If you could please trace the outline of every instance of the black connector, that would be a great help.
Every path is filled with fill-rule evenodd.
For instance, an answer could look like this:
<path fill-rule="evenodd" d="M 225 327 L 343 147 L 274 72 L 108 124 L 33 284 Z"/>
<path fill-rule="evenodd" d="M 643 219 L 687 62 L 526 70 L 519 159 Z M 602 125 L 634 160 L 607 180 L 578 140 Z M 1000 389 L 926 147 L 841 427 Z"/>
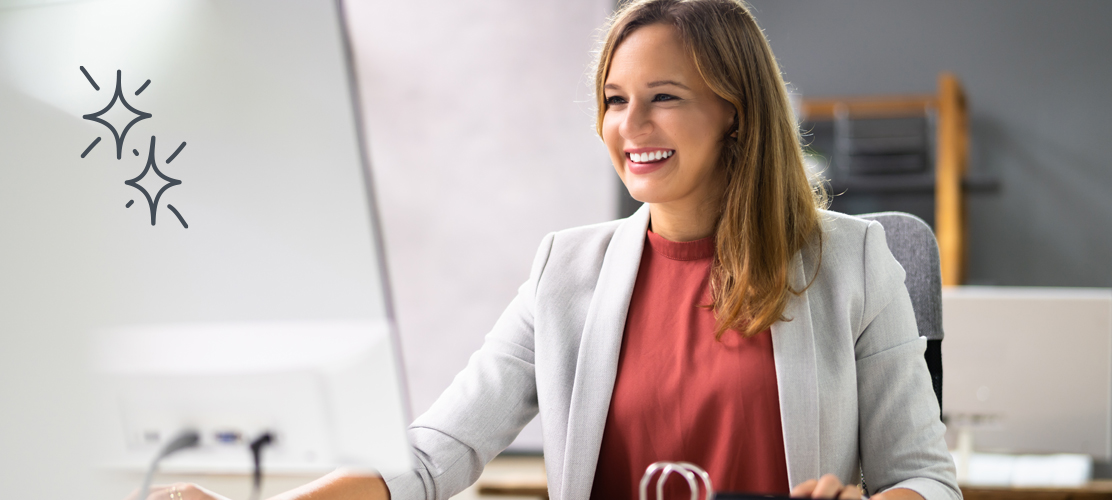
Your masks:
<path fill-rule="evenodd" d="M 252 489 L 251 500 L 257 500 L 260 498 L 262 481 L 262 449 L 267 446 L 272 444 L 274 440 L 274 436 L 269 432 L 264 432 L 251 442 L 249 446 L 252 455 L 254 467 L 253 472 L 253 485 Z"/>

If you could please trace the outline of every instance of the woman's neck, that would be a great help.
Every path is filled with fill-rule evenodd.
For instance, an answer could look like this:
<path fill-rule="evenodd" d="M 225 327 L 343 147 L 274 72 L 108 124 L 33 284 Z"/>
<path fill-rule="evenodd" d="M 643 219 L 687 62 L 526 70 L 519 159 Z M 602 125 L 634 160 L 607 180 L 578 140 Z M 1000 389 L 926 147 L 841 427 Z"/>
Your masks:
<path fill-rule="evenodd" d="M 715 233 L 718 217 L 717 203 L 703 203 L 693 207 L 682 207 L 672 203 L 666 204 L 655 203 L 650 205 L 650 227 L 653 232 L 670 241 L 681 242 L 693 241 L 711 236 Z"/>

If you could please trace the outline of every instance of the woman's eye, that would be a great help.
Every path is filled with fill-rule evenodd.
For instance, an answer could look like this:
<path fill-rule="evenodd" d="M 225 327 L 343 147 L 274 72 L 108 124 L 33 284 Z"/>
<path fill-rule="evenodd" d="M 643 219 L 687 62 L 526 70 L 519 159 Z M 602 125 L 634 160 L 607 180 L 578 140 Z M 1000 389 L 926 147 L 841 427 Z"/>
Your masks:
<path fill-rule="evenodd" d="M 605 102 L 607 106 L 622 104 L 626 103 L 626 101 L 623 97 L 617 96 L 611 96 L 606 98 Z"/>
<path fill-rule="evenodd" d="M 677 100 L 678 97 L 668 94 L 656 94 L 653 99 L 653 102 L 657 102 Z"/>

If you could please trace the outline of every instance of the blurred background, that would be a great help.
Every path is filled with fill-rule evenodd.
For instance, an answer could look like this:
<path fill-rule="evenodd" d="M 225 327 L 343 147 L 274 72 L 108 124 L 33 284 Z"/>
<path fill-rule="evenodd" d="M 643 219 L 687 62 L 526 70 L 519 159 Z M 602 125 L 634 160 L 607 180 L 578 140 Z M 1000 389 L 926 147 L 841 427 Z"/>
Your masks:
<path fill-rule="evenodd" d="M 969 174 L 997 179 L 997 189 L 968 195 L 968 267 L 966 284 L 1112 287 L 1112 169 L 1103 139 L 1112 132 L 1107 116 L 1112 112 L 1112 60 L 1107 53 L 1112 34 L 1106 27 L 1112 16 L 1112 5 L 1099 1 L 936 1 L 932 2 L 851 0 L 815 3 L 790 0 L 753 0 L 752 5 L 788 80 L 801 96 L 934 93 L 938 73 L 949 70 L 959 78 L 968 98 L 970 139 Z"/>

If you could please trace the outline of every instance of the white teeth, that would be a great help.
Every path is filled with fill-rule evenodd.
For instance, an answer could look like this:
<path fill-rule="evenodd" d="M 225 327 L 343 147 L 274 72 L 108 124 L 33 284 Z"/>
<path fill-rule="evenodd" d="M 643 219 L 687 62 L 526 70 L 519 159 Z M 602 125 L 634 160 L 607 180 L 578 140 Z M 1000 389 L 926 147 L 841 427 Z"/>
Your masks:
<path fill-rule="evenodd" d="M 629 159 L 634 162 L 641 163 L 654 162 L 671 157 L 674 153 L 674 151 L 668 150 L 657 150 L 657 151 L 642 153 L 629 153 Z"/>
<path fill-rule="evenodd" d="M 662 159 L 668 158 L 674 154 L 674 151 L 657 150 L 653 152 L 639 153 L 630 153 L 629 157 L 631 161 L 639 163 L 644 163 L 658 161 Z"/>

